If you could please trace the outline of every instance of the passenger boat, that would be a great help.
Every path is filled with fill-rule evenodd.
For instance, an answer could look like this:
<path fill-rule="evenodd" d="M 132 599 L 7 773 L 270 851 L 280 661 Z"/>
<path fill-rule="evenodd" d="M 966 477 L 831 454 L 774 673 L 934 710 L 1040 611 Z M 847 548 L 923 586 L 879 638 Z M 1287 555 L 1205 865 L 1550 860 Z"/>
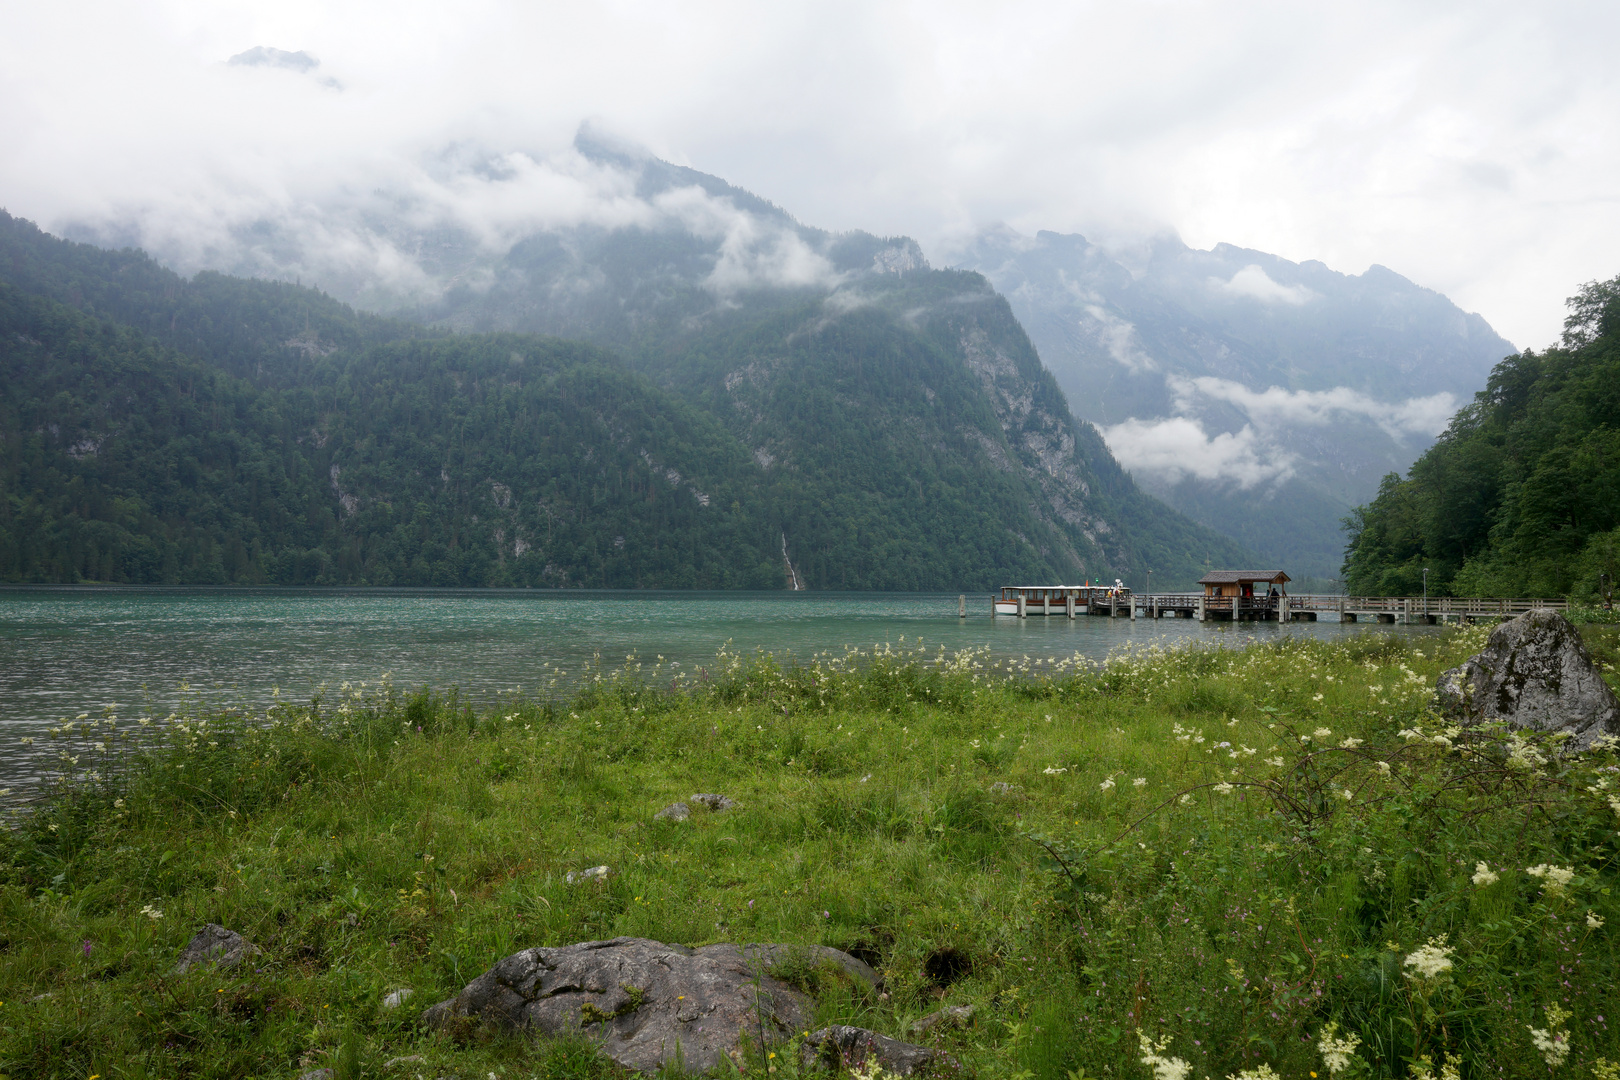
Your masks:
<path fill-rule="evenodd" d="M 995 615 L 1065 615 L 1069 617 L 1105 612 L 1111 615 L 1117 610 L 1128 611 L 1132 598 L 1131 591 L 1119 582 L 1112 586 L 1086 584 L 1082 585 L 1003 586 L 994 599 Z M 1020 612 L 1020 599 L 1024 603 Z"/>

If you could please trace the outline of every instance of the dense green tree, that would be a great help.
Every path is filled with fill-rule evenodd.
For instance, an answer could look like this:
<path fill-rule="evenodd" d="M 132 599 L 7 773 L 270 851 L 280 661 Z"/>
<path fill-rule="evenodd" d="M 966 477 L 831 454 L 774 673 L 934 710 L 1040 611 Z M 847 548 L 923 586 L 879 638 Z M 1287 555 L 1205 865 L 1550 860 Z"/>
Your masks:
<path fill-rule="evenodd" d="M 1441 439 L 1402 477 L 1387 476 L 1377 497 L 1346 520 L 1349 536 L 1345 572 L 1352 593 L 1415 593 L 1423 567 L 1430 567 L 1429 591 L 1462 595 L 1589 595 L 1595 588 L 1620 519 L 1620 279 L 1587 284 L 1572 300 L 1561 345 L 1539 354 L 1528 350 L 1501 362 L 1474 401 L 1458 413 Z"/>

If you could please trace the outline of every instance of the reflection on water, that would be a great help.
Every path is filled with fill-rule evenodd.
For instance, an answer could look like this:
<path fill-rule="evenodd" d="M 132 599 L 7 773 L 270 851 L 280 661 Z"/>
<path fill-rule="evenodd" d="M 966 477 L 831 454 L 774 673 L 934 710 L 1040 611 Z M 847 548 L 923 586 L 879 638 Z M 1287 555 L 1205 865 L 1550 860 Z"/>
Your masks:
<path fill-rule="evenodd" d="M 610 668 L 631 654 L 697 666 L 710 662 L 721 645 L 807 657 L 817 652 L 888 643 L 947 648 L 986 647 L 996 656 L 1082 655 L 1099 658 L 1130 641 L 1239 643 L 1289 634 L 1328 637 L 1374 631 L 1368 624 L 1202 624 L 1187 620 L 1034 617 L 1024 620 L 991 616 L 989 594 L 969 597 L 967 618 L 959 619 L 955 594 L 735 593 L 490 590 L 289 590 L 0 587 L 0 788 L 31 774 L 29 751 L 17 742 L 61 718 L 116 703 L 122 716 L 169 709 L 181 683 L 226 687 L 243 702 L 266 704 L 274 686 L 296 699 L 323 683 L 371 681 L 389 672 L 397 685 L 459 686 L 478 701 L 502 691 L 537 692 L 546 662 L 571 672 L 597 655 Z"/>

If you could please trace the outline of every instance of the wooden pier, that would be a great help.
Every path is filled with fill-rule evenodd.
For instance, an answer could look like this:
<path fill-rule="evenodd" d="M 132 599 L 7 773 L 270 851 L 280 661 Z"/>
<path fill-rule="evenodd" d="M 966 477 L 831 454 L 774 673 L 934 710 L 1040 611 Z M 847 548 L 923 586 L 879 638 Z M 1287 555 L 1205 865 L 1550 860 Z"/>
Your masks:
<path fill-rule="evenodd" d="M 1201 621 L 1318 621 L 1323 615 L 1342 622 L 1374 621 L 1402 625 L 1434 624 L 1445 621 L 1466 622 L 1507 619 L 1537 609 L 1568 611 L 1567 600 L 1526 598 L 1380 597 L 1310 594 L 1279 596 L 1209 596 L 1201 592 L 1140 594 L 1133 598 L 1143 618 L 1186 618 Z"/>
<path fill-rule="evenodd" d="M 1394 596 L 1353 596 L 1333 594 L 1287 594 L 1288 576 L 1281 571 L 1211 571 L 1199 583 L 1203 591 L 1136 593 L 1122 584 L 1006 586 L 991 598 L 993 614 L 1026 618 L 1032 616 L 1143 618 L 1182 618 L 1200 621 L 1230 621 L 1315 622 L 1326 616 L 1341 622 L 1373 621 L 1406 625 L 1507 619 L 1537 609 L 1568 611 L 1569 602 L 1561 599 Z M 959 617 L 966 617 L 966 597 L 959 599 Z"/>

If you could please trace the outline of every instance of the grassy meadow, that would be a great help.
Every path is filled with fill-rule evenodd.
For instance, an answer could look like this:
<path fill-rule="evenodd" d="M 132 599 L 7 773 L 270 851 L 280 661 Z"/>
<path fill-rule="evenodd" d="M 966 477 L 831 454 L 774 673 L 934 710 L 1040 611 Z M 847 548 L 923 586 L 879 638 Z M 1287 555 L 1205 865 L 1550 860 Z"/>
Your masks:
<path fill-rule="evenodd" d="M 1612 746 L 1580 757 L 1502 732 L 1450 730 L 1429 711 L 1434 676 L 1483 644 L 1485 626 L 1422 636 L 1368 630 L 1336 644 L 1292 639 L 1248 648 L 1134 649 L 1100 665 L 1056 658 L 1004 664 L 912 644 L 797 663 L 724 653 L 700 673 L 633 658 L 612 669 L 548 673 L 540 691 L 475 710 L 451 692 L 348 686 L 251 714 L 203 690 L 166 718 L 125 702 L 53 729 L 64 775 L 51 797 L 0 830 L 0 1077 L 291 1077 L 323 1067 L 339 1076 L 610 1077 L 619 1071 L 585 1044 L 487 1035 L 456 1041 L 420 1029 L 416 1016 L 516 949 L 630 935 L 683 943 L 770 941 L 826 944 L 856 953 L 886 974 L 883 996 L 826 988 L 817 1015 L 906 1038 L 912 1021 L 949 1003 L 976 1006 L 972 1024 L 923 1036 L 987 1079 L 1620 1076 L 1619 949 L 1620 768 Z M 244 932 L 263 952 L 236 970 L 169 974 L 179 948 L 207 921 Z M 665 823 L 653 813 L 698 791 L 728 794 L 739 808 Z M 1583 628 L 1612 668 L 1620 627 Z M 796 1053 L 738 1067 L 741 1072 L 796 1074 Z M 565 874 L 603 863 L 609 880 L 570 887 Z M 403 986 L 416 992 L 408 1007 L 387 1011 L 381 999 Z"/>

